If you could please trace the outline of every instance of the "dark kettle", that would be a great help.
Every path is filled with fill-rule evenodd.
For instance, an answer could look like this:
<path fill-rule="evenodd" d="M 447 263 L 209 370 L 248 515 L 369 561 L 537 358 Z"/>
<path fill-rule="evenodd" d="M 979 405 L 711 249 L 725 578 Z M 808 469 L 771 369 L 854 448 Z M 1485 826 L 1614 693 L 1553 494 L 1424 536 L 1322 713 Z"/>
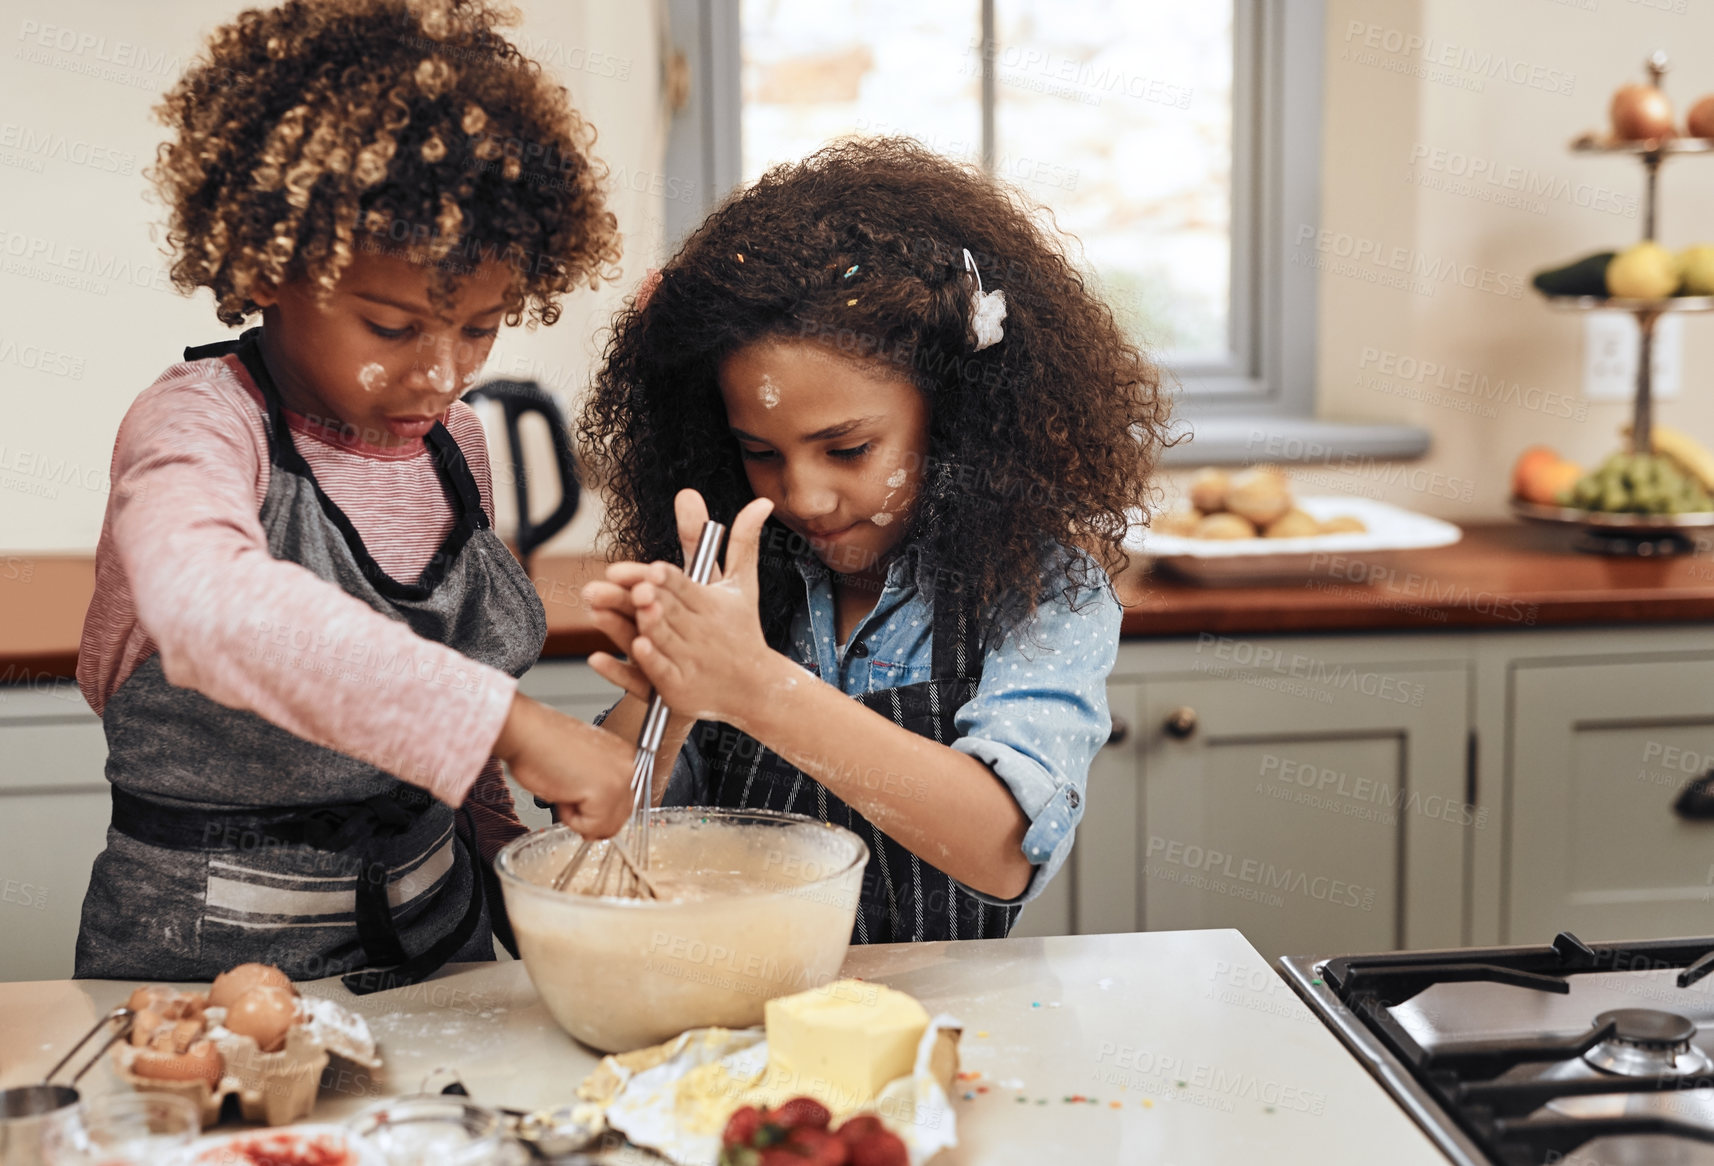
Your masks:
<path fill-rule="evenodd" d="M 486 400 L 495 401 L 502 410 L 511 477 L 517 513 L 515 553 L 526 564 L 534 551 L 571 523 L 580 501 L 581 490 L 574 452 L 566 420 L 555 398 L 534 381 L 496 380 L 481 384 L 464 395 L 466 404 Z M 530 411 L 540 415 L 548 427 L 559 478 L 562 497 L 553 512 L 538 523 L 531 519 L 529 484 L 519 432 L 519 418 Z"/>

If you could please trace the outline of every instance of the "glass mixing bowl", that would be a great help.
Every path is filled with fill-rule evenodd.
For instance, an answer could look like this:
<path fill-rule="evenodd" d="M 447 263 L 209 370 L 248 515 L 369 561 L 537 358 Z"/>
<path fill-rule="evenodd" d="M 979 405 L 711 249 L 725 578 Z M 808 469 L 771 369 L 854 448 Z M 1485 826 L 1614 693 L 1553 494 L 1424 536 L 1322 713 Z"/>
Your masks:
<path fill-rule="evenodd" d="M 628 1051 L 666 1040 L 691 1027 L 741 1028 L 761 1024 L 766 1000 L 823 985 L 836 977 L 847 952 L 869 850 L 852 831 L 800 815 L 754 810 L 675 808 L 651 812 L 651 875 L 664 894 L 660 901 L 588 895 L 607 843 L 598 843 L 570 889 L 561 893 L 550 886 L 581 840 L 575 832 L 561 825 L 516 838 L 495 859 L 507 909 L 528 974 L 552 1016 L 570 1035 L 602 1052 Z"/>

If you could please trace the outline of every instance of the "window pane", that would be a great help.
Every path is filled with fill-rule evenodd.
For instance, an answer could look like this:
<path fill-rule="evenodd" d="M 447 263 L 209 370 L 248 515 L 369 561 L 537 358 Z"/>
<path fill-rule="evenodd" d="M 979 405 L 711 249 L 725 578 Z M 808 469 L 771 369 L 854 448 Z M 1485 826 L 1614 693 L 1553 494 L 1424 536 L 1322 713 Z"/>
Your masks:
<path fill-rule="evenodd" d="M 1233 4 L 1208 0 L 996 0 L 995 43 L 987 49 L 995 71 L 996 172 L 1053 209 L 1059 226 L 1082 240 L 1086 264 L 1097 273 L 1118 316 L 1153 350 L 1183 360 L 1224 356 L 1229 346 L 1231 217 Z"/>
<path fill-rule="evenodd" d="M 742 0 L 740 15 L 742 66 L 742 177 L 748 183 L 773 163 L 801 158 L 835 137 L 851 134 L 907 133 L 943 154 L 979 162 L 981 153 L 980 62 L 972 51 L 980 26 L 978 0 Z"/>

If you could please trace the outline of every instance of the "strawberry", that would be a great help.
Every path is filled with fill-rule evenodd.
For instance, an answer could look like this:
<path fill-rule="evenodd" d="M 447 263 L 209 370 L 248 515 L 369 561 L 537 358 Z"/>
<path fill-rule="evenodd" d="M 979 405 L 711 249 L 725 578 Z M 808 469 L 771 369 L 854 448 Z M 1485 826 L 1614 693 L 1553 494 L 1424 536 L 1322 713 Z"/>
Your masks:
<path fill-rule="evenodd" d="M 886 1132 L 885 1127 L 879 1118 L 871 1114 L 859 1114 L 844 1122 L 836 1132 L 838 1137 L 849 1146 L 863 1140 L 876 1132 Z"/>
<path fill-rule="evenodd" d="M 756 1106 L 744 1106 L 733 1113 L 729 1119 L 722 1136 L 722 1146 L 729 1147 L 751 1145 L 755 1134 L 762 1123 L 763 1115 Z"/>
<path fill-rule="evenodd" d="M 824 1129 L 809 1127 L 798 1127 L 789 1134 L 786 1146 L 803 1155 L 805 1166 L 847 1166 L 849 1150 L 845 1143 Z"/>
<path fill-rule="evenodd" d="M 766 1115 L 766 1120 L 791 1130 L 807 1127 L 822 1130 L 827 1128 L 831 1120 L 831 1113 L 823 1104 L 809 1097 L 798 1097 L 786 1101 Z"/>
<path fill-rule="evenodd" d="M 800 1155 L 788 1146 L 780 1145 L 763 1149 L 760 1153 L 758 1160 L 758 1166 L 806 1166 L 807 1159 Z"/>
<path fill-rule="evenodd" d="M 872 1133 L 854 1144 L 850 1145 L 848 1161 L 850 1166 L 909 1166 L 909 1155 L 903 1141 L 894 1134 L 883 1129 Z"/>

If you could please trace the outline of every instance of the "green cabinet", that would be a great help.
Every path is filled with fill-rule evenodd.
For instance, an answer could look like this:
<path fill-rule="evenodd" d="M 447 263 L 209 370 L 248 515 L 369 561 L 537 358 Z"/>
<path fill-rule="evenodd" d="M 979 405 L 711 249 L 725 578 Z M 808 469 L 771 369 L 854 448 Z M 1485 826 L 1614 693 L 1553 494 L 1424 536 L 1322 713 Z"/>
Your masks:
<path fill-rule="evenodd" d="M 1236 927 L 1266 955 L 1453 945 L 1461 938 L 1464 855 L 1477 810 L 1467 805 L 1468 668 L 1456 660 L 1402 665 L 1320 644 L 1249 642 L 1236 653 L 1248 661 L 1183 658 L 1183 645 L 1164 645 L 1158 653 L 1167 669 L 1182 661 L 1192 668 L 1111 686 L 1115 715 L 1129 720 L 1133 731 L 1092 770 L 1086 814 L 1079 833 L 1072 923 L 1078 932 Z"/>
<path fill-rule="evenodd" d="M 1714 768 L 1714 652 L 1673 653 L 1606 661 L 1538 659 L 1515 662 L 1510 679 L 1513 711 L 1510 872 L 1506 934 L 1515 942 L 1538 942 L 1566 928 L 1591 941 L 1714 934 L 1714 819 L 1682 817 L 1673 807 L 1686 783 Z"/>

